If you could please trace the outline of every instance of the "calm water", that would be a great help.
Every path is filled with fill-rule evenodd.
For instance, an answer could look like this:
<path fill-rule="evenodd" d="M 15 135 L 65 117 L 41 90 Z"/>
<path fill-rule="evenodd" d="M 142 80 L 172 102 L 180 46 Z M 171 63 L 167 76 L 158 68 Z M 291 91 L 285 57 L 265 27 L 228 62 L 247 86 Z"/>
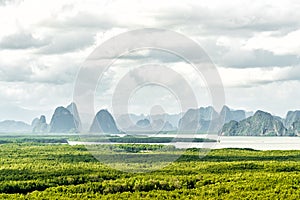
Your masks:
<path fill-rule="evenodd" d="M 219 142 L 213 143 L 189 143 L 185 142 L 169 143 L 158 143 L 160 144 L 169 145 L 173 145 L 179 148 L 209 148 L 213 149 L 230 148 L 250 148 L 258 150 L 300 150 L 300 137 L 249 137 L 245 136 L 237 137 L 223 136 L 218 138 Z M 102 144 L 106 144 L 108 143 L 92 142 L 85 142 L 73 141 L 69 141 L 70 146 L 71 145 L 81 144 L 85 145 Z M 207 137 L 202 135 L 197 137 Z M 156 144 L 154 143 L 147 143 L 150 144 Z M 218 139 L 213 137 L 212 137 L 214 139 Z M 167 136 L 170 137 L 170 135 Z"/>

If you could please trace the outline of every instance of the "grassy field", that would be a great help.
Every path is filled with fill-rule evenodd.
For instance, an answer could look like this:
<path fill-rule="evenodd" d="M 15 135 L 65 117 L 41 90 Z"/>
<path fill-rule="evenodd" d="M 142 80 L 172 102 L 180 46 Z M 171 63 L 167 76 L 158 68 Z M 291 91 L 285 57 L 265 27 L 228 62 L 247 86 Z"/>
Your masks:
<path fill-rule="evenodd" d="M 66 144 L 52 144 L 30 143 L 24 142 L 4 143 L 0 145 L 0 199 L 87 199 L 91 198 L 98 199 L 214 199 L 300 199 L 300 151 L 260 151 L 237 149 L 231 149 L 211 150 L 207 156 L 200 158 L 198 149 L 176 150 L 177 154 L 183 154 L 177 161 L 159 170 L 146 173 L 130 173 L 114 170 L 102 164 L 91 155 L 84 146 L 70 146 Z M 174 150 L 170 151 L 157 151 L 160 146 L 146 147 L 152 151 L 143 152 L 145 145 L 129 145 L 124 144 L 109 150 L 113 151 L 117 150 L 124 154 L 134 156 L 144 154 L 174 154 Z M 126 168 L 132 163 L 117 163 Z M 152 160 L 153 164 L 164 161 L 158 160 Z M 135 162 L 143 168 L 143 163 Z"/>

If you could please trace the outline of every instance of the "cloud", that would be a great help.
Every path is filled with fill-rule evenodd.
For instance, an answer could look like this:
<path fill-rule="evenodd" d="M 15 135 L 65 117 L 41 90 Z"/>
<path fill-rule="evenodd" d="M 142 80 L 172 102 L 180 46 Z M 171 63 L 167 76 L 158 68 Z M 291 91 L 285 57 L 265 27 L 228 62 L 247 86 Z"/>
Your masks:
<path fill-rule="evenodd" d="M 225 51 L 219 59 L 217 57 L 218 64 L 221 64 L 228 67 L 241 68 L 247 68 L 268 67 L 275 67 L 273 66 L 283 67 L 295 65 L 298 65 L 300 62 L 300 57 L 295 55 L 276 55 L 270 51 L 264 50 L 259 49 L 250 51 L 246 50 L 241 50 L 234 49 L 232 50 L 228 50 L 227 52 Z"/>
<path fill-rule="evenodd" d="M 171 6 L 160 9 L 154 15 L 159 23 L 165 26 L 172 27 L 190 27 L 194 30 L 198 30 L 198 33 L 210 35 L 217 35 L 248 36 L 256 32 L 280 30 L 292 30 L 299 26 L 300 22 L 299 21 L 300 13 L 295 11 L 300 7 L 299 2 L 295 1 L 263 1 L 265 2 L 257 1 L 244 1 L 226 0 L 221 2 L 213 0 L 214 1 L 203 1 L 199 3 L 195 1 L 188 1 L 183 5 L 175 7 Z"/>
<path fill-rule="evenodd" d="M 234 68 L 218 68 L 225 87 L 245 88 L 250 87 L 255 87 L 261 85 L 269 84 L 279 82 L 300 81 L 300 65 L 296 65 L 298 66 L 280 67 L 258 68 L 246 68 L 242 69 Z"/>
<path fill-rule="evenodd" d="M 28 80 L 32 73 L 31 69 L 29 68 L 14 66 L 4 66 L 0 67 L 0 80 L 8 82 L 23 81 Z M 18 73 L 15 72 L 18 71 Z"/>
<path fill-rule="evenodd" d="M 10 82 L 21 83 L 19 82 L 28 83 L 34 83 L 47 84 L 60 85 L 68 83 L 72 83 L 75 79 L 77 70 L 80 64 L 77 61 L 69 62 L 70 56 L 66 55 L 61 57 L 60 59 L 50 57 L 39 58 L 33 57 L 29 59 L 20 58 L 16 57 L 13 63 L 9 62 L 0 61 L 0 80 L 4 82 Z M 63 57 L 62 61 L 60 60 Z"/>
<path fill-rule="evenodd" d="M 272 82 L 268 84 L 261 84 L 254 87 L 239 88 L 239 87 L 225 87 L 226 100 L 226 104 L 235 108 L 239 108 L 249 110 L 264 110 L 273 114 L 283 117 L 285 117 L 288 110 L 299 110 L 299 103 L 300 93 L 298 92 L 300 85 L 300 81 L 287 81 L 283 82 Z"/>
<path fill-rule="evenodd" d="M 103 30 L 107 30 L 112 28 L 116 26 L 118 26 L 118 22 L 113 20 L 112 16 L 99 13 L 95 14 L 82 11 L 78 11 L 75 15 L 67 16 L 66 16 L 62 18 L 59 14 L 50 18 L 44 20 L 39 23 L 39 26 L 46 27 L 54 29 L 68 30 L 68 31 L 76 29 L 84 29 Z"/>
<path fill-rule="evenodd" d="M 164 1 L 130 0 L 100 1 L 96 0 L 80 2 L 56 1 L 45 1 L 41 4 L 37 4 L 33 1 L 29 0 L 17 5 L 13 3 L 17 1 L 0 0 L 0 22 L 1 26 L 0 41 L 0 72 L 1 90 L 0 101 L 4 106 L 9 102 L 19 107 L 34 108 L 43 106 L 51 109 L 60 104 L 64 105 L 71 101 L 74 80 L 79 66 L 94 48 L 106 40 L 124 31 L 147 27 L 161 28 L 175 31 L 183 34 L 199 43 L 217 65 L 223 80 L 229 105 L 236 107 L 245 107 L 249 110 L 258 109 L 261 104 L 263 109 L 272 110 L 280 113 L 284 110 L 294 108 L 298 106 L 294 96 L 299 86 L 300 63 L 299 58 L 300 52 L 299 48 L 300 4 L 297 0 L 278 1 L 274 0 L 248 0 L 244 1 L 234 0 L 206 0 L 199 2 L 195 0 L 170 0 Z M 102 88 L 99 95 L 103 99 L 113 92 L 115 83 L 126 73 L 122 70 L 129 66 L 137 66 L 149 63 L 156 63 L 168 66 L 178 66 L 179 71 L 195 89 L 201 103 L 209 97 L 201 90 L 202 86 L 196 73 L 188 71 L 180 58 L 172 55 L 157 51 L 145 52 L 125 56 L 118 61 L 123 65 L 116 68 L 104 78 Z M 186 50 L 192 54 L 193 58 L 197 58 L 192 48 Z M 270 103 L 270 99 L 275 99 L 276 103 Z M 107 105 L 105 101 L 98 102 Z M 165 42 L 163 38 L 160 42 Z"/>
<path fill-rule="evenodd" d="M 293 66 L 300 64 L 300 59 L 299 54 L 288 53 L 284 54 L 277 54 L 270 48 L 266 49 L 262 48 L 259 48 L 260 42 L 254 43 L 253 42 L 253 46 L 258 45 L 254 48 L 250 48 L 248 45 L 248 39 L 246 38 L 225 36 L 220 36 L 216 37 L 208 37 L 210 38 L 203 37 L 197 40 L 199 43 L 207 53 L 214 63 L 218 65 L 223 67 L 234 68 L 249 68 L 268 67 L 272 67 L 276 66 L 280 67 Z M 293 43 L 297 43 L 297 41 Z"/>
<path fill-rule="evenodd" d="M 0 117 L 0 121 L 6 120 L 8 119 L 17 120 L 24 120 L 28 123 L 30 124 L 33 118 L 38 117 L 43 113 L 43 114 L 47 113 L 48 115 L 48 111 L 42 110 L 32 110 L 24 108 L 23 108 L 20 106 L 16 106 L 13 104 L 7 104 L 1 105 L 0 103 L 0 110 L 1 108 Z M 49 118 L 48 121 L 49 123 Z"/>
<path fill-rule="evenodd" d="M 6 114 L 7 118 L 1 113 L 0 118 L 3 119 L 8 119 L 9 115 L 11 120 L 13 116 L 20 120 L 25 120 L 30 123 L 33 117 L 37 117 L 42 114 L 46 114 L 48 120 L 50 120 L 52 114 L 55 108 L 59 105 L 64 105 L 72 101 L 72 90 L 69 88 L 72 88 L 72 84 L 69 83 L 61 85 L 45 84 L 38 83 L 10 82 L 4 82 L 0 81 L 0 108 L 7 106 L 8 108 L 2 110 L 10 113 L 3 113 Z M 31 112 L 33 114 L 22 115 L 24 109 Z M 15 107 L 11 109 L 8 107 Z M 21 110 L 17 108 L 24 108 Z"/>
<path fill-rule="evenodd" d="M 255 49 L 259 49 L 266 50 L 272 52 L 277 55 L 283 55 L 290 54 L 300 56 L 300 29 L 298 29 L 287 34 L 282 36 L 282 35 L 278 36 L 268 32 L 266 33 L 261 33 L 257 34 L 253 37 L 248 40 L 245 46 L 245 48 L 250 50 Z"/>
<path fill-rule="evenodd" d="M 57 33 L 51 40 L 51 41 L 48 45 L 41 48 L 38 52 L 38 54 L 61 54 L 69 52 L 73 52 L 78 50 L 82 50 L 94 44 L 95 42 L 95 33 L 93 33 L 85 31 L 81 32 L 77 32 L 77 31 L 73 32 L 69 32 L 61 33 Z"/>
<path fill-rule="evenodd" d="M 0 6 L 5 6 L 11 4 L 18 4 L 24 1 L 22 0 L 0 0 Z"/>
<path fill-rule="evenodd" d="M 35 38 L 31 33 L 24 32 L 21 32 L 17 33 L 3 37 L 0 41 L 0 49 L 19 49 L 38 48 L 44 46 L 48 43 L 48 41 L 44 39 Z"/>

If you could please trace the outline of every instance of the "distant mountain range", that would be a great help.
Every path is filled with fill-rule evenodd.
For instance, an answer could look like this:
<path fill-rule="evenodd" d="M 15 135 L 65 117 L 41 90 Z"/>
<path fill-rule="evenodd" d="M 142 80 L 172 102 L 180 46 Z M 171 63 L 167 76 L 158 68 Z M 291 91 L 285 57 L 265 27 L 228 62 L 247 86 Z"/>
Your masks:
<path fill-rule="evenodd" d="M 9 133 L 9 132 L 13 133 L 24 132 L 28 132 L 32 130 L 32 127 L 28 124 L 25 123 L 21 121 L 7 120 L 0 122 L 0 132 L 4 132 Z"/>
<path fill-rule="evenodd" d="M 178 125 L 179 121 L 183 115 L 182 113 L 178 114 L 166 114 L 146 115 L 148 116 L 143 115 L 127 114 L 120 115 L 116 117 L 116 122 L 119 127 L 124 131 L 130 131 L 155 130 L 168 131 L 172 131 L 177 130 Z M 147 123 L 148 120 L 149 124 L 146 126 L 140 126 L 143 121 Z"/>
<path fill-rule="evenodd" d="M 232 120 L 240 121 L 246 118 L 246 112 L 242 110 L 232 110 L 228 107 L 224 105 L 220 113 L 217 113 L 213 107 L 209 106 L 210 107 L 201 107 L 198 109 L 189 109 L 183 116 L 180 120 L 178 126 L 179 130 L 189 132 L 189 131 L 194 132 L 199 132 L 203 133 L 212 132 L 217 132 L 221 129 L 224 124 Z"/>
<path fill-rule="evenodd" d="M 134 125 L 126 129 L 127 132 L 136 131 L 150 131 L 154 132 L 167 131 L 174 131 L 178 129 L 172 125 L 169 121 L 164 121 L 163 118 L 151 120 L 151 122 L 149 119 L 145 118 L 146 119 L 141 119 L 137 121 Z"/>
<path fill-rule="evenodd" d="M 176 114 L 162 114 L 147 116 L 143 115 L 127 114 L 117 116 L 115 120 L 108 110 L 99 110 L 90 125 L 89 133 L 105 133 L 116 134 L 122 132 L 130 132 L 134 131 L 141 132 L 150 132 L 171 131 L 207 133 L 215 132 L 225 136 L 300 136 L 300 111 L 289 111 L 284 119 L 263 111 L 249 112 L 242 110 L 234 110 L 224 105 L 219 114 L 213 107 L 209 106 L 195 109 L 190 109 L 184 113 Z M 8 120 L 0 122 L 0 132 L 24 132 L 43 133 L 48 132 L 57 133 L 82 132 L 82 123 L 75 103 L 72 103 L 66 107 L 61 106 L 56 108 L 52 116 L 50 123 L 48 124 L 44 115 L 34 119 L 30 125 L 20 121 Z"/>
<path fill-rule="evenodd" d="M 258 110 L 254 115 L 243 120 L 239 122 L 233 120 L 223 126 L 220 132 L 221 135 L 238 136 L 246 136 L 244 135 L 251 136 L 300 136 L 300 111 L 289 111 L 287 114 L 285 120 L 277 116 L 273 116 L 269 113 Z"/>

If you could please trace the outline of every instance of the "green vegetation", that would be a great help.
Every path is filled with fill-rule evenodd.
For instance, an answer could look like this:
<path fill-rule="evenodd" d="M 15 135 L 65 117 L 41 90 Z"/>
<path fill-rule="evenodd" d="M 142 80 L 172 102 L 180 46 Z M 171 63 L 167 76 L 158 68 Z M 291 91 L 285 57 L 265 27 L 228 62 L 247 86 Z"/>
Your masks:
<path fill-rule="evenodd" d="M 114 137 L 102 137 L 90 135 L 82 137 L 81 140 L 82 141 L 97 142 L 105 142 L 124 143 L 162 143 L 181 142 L 215 142 L 217 141 L 213 139 L 201 138 L 186 138 L 166 137 L 156 137 L 134 136 Z"/>
<path fill-rule="evenodd" d="M 163 145 L 137 144 L 111 144 L 109 145 L 94 145 L 95 148 L 90 148 L 93 149 L 98 149 L 105 150 L 101 153 L 103 154 L 105 152 L 112 153 L 127 152 L 136 153 L 148 151 L 147 152 L 153 151 L 151 152 L 155 151 L 159 152 L 160 151 L 178 151 L 183 152 L 170 145 Z"/>
<path fill-rule="evenodd" d="M 1 138 L 0 143 L 24 143 L 28 142 L 35 143 L 68 143 L 68 141 L 96 142 L 122 143 L 157 143 L 192 142 L 217 142 L 213 139 L 203 138 L 187 138 L 165 137 L 160 137 L 134 136 L 130 135 L 122 137 L 110 135 L 98 134 L 67 134 L 63 135 L 43 134 L 32 134 L 34 135 L 27 134 L 19 135 L 16 134 L 12 135 L 0 135 Z"/>
<path fill-rule="evenodd" d="M 67 137 L 60 136 L 46 135 L 1 135 L 0 138 L 1 136 L 0 144 L 7 143 L 67 143 Z"/>
<path fill-rule="evenodd" d="M 111 149 L 126 154 L 135 155 L 142 154 L 146 155 L 150 153 L 142 150 L 151 150 L 150 154 L 172 154 L 176 153 L 183 154 L 177 161 L 157 171 L 139 174 L 122 172 L 107 167 L 94 158 L 84 146 L 71 146 L 64 144 L 15 143 L 5 143 L 0 145 L 0 199 L 120 199 L 238 199 L 299 199 L 300 193 L 300 151 L 256 151 L 249 149 L 233 149 L 211 150 L 208 155 L 201 158 L 198 149 L 176 150 L 171 145 L 169 151 L 161 152 L 162 145 L 146 145 L 120 144 Z M 125 170 L 131 163 L 119 163 Z M 134 163 L 142 167 L 144 163 Z M 163 162 L 160 160 L 153 160 L 153 162 Z"/>

